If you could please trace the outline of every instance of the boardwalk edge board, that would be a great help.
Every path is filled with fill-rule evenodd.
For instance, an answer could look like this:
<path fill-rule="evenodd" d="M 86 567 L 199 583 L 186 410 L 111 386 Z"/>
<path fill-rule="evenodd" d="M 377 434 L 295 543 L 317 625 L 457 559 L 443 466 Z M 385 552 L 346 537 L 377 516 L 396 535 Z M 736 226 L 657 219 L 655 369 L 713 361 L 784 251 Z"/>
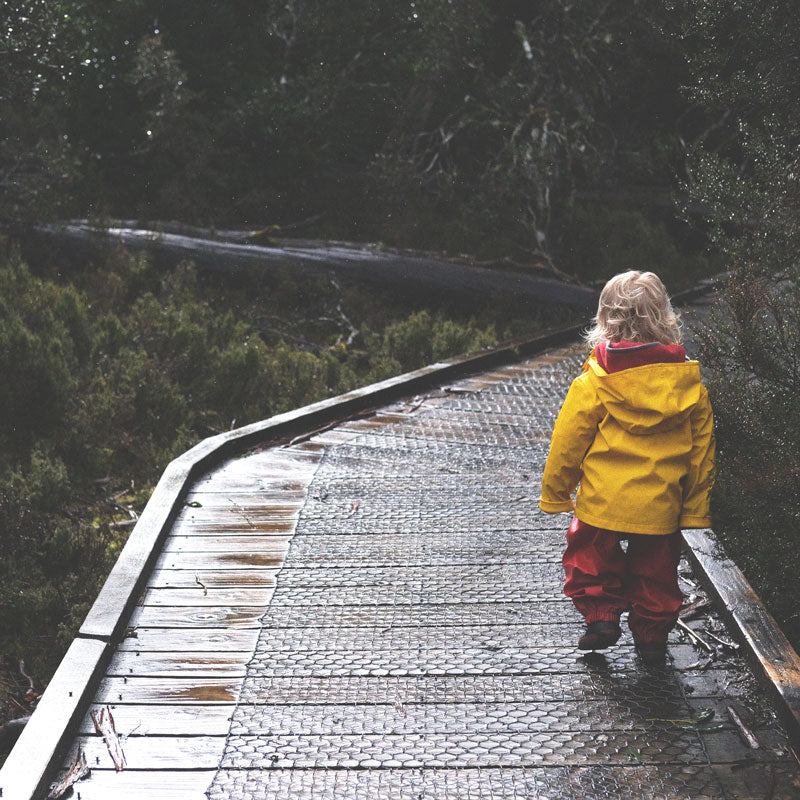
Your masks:
<path fill-rule="evenodd" d="M 800 751 L 800 657 L 736 564 L 732 561 L 712 531 L 707 529 L 693 529 L 682 532 L 689 558 L 698 575 L 717 603 L 719 609 L 733 630 L 745 644 L 748 657 L 757 674 L 769 686 L 796 753 Z"/>
<path fill-rule="evenodd" d="M 545 333 L 532 338 L 515 340 L 486 351 L 449 359 L 203 440 L 168 465 L 74 640 L 21 736 L 0 771 L 0 799 L 5 800 L 37 800 L 44 797 L 62 760 L 117 643 L 124 638 L 126 623 L 146 585 L 147 578 L 158 557 L 160 547 L 192 483 L 207 470 L 228 457 L 258 444 L 283 442 L 299 435 L 314 433 L 321 428 L 438 385 L 508 363 L 575 341 L 585 325 L 577 325 Z"/>

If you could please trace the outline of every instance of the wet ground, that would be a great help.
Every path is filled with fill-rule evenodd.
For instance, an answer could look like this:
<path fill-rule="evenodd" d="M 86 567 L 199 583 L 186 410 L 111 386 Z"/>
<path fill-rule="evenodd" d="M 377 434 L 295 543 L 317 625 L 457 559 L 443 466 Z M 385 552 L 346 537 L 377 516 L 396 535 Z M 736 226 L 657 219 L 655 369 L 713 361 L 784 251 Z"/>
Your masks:
<path fill-rule="evenodd" d="M 693 610 L 683 618 L 699 639 L 675 630 L 665 665 L 647 668 L 635 655 L 629 633 L 604 654 L 582 654 L 575 645 L 583 623 L 562 593 L 561 555 L 569 517 L 542 514 L 536 507 L 551 426 L 571 379 L 579 372 L 583 353 L 573 348 L 460 382 L 279 450 L 259 450 L 228 462 L 197 484 L 170 537 L 147 594 L 94 702 L 112 704 L 129 765 L 118 775 L 87 720 L 80 740 L 94 773 L 79 785 L 83 798 L 140 796 L 146 790 L 167 798 L 287 798 L 393 800 L 625 798 L 792 798 L 800 796 L 799 768 L 768 700 L 684 560 L 681 585 Z M 730 710 L 744 721 L 737 729 Z"/>

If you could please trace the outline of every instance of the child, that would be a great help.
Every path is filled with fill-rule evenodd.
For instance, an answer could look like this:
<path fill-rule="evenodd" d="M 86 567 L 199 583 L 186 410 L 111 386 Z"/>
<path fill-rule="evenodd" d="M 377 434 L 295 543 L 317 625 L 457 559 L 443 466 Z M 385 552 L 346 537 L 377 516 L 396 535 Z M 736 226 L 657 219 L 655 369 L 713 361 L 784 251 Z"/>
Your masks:
<path fill-rule="evenodd" d="M 628 271 L 610 279 L 602 291 L 594 324 L 585 339 L 593 349 L 580 375 L 572 383 L 554 427 L 543 478 L 540 508 L 549 514 L 575 510 L 563 559 L 566 576 L 565 591 L 588 624 L 577 646 L 583 650 L 600 650 L 616 643 L 621 634 L 619 623 L 621 612 L 629 610 L 628 623 L 641 658 L 648 664 L 663 662 L 668 632 L 675 626 L 682 600 L 677 578 L 680 549 L 680 528 L 710 527 L 709 497 L 713 479 L 714 451 L 713 419 L 707 391 L 701 383 L 698 361 L 688 360 L 680 341 L 680 326 L 661 280 L 651 272 Z M 570 495 L 580 482 L 574 506 Z M 619 544 L 627 538 L 627 553 Z"/>

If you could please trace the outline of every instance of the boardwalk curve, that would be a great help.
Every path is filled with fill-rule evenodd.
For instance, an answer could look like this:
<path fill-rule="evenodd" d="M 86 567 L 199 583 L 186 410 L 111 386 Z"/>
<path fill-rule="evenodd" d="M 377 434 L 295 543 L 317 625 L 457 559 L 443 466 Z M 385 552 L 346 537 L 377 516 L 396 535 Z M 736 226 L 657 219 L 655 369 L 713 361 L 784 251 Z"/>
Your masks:
<path fill-rule="evenodd" d="M 752 798 L 796 796 L 797 769 L 787 742 L 740 655 L 724 646 L 712 661 L 674 633 L 667 667 L 646 669 L 634 656 L 629 636 L 604 656 L 582 656 L 574 647 L 581 620 L 562 595 L 560 558 L 567 518 L 540 514 L 536 503 L 552 422 L 583 354 L 568 347 L 385 406 L 369 419 L 348 422 L 288 446 L 255 449 L 216 466 L 192 485 L 129 623 L 129 634 L 116 648 L 90 708 L 112 707 L 129 766 L 118 774 L 86 714 L 72 750 L 84 749 L 93 775 L 76 786 L 83 798 L 267 798 L 438 800 L 462 798 Z M 755 722 L 761 746 L 755 751 L 742 743 L 725 710 L 743 700 L 762 714 Z M 710 707 L 721 725 L 703 732 L 689 722 Z M 682 567 L 684 592 L 701 593 L 686 563 Z M 723 641 L 731 635 L 712 619 Z"/>

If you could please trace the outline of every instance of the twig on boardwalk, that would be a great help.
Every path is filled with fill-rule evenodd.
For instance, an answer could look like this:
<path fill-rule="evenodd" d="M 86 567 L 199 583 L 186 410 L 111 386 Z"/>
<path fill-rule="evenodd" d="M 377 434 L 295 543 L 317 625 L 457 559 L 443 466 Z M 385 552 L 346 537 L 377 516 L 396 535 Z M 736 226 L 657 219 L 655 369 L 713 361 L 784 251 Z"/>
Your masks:
<path fill-rule="evenodd" d="M 734 650 L 738 650 L 741 646 L 737 643 L 736 643 L 722 639 L 706 629 L 705 634 L 723 646 L 730 649 Z"/>
<path fill-rule="evenodd" d="M 250 519 L 245 510 L 242 506 L 236 503 L 232 498 L 228 497 L 226 498 L 241 515 L 245 520 L 251 528 L 256 528 L 255 523 Z"/>
<path fill-rule="evenodd" d="M 679 618 L 676 625 L 682 630 L 697 644 L 710 653 L 714 653 L 715 652 L 714 648 L 703 639 L 693 630 L 681 620 Z"/>
<path fill-rule="evenodd" d="M 52 786 L 47 796 L 47 800 L 58 800 L 63 797 L 76 782 L 88 776 L 91 771 L 87 765 L 84 751 L 80 750 L 75 762 L 64 777 L 57 783 Z"/>
<path fill-rule="evenodd" d="M 208 593 L 206 585 L 202 583 L 199 579 L 197 575 L 195 575 L 195 580 L 196 584 L 200 586 L 203 590 L 204 597 L 205 595 L 206 597 Z"/>
<path fill-rule="evenodd" d="M 693 616 L 711 605 L 711 601 L 704 599 L 700 599 L 685 606 L 680 609 L 679 614 L 680 618 L 689 618 Z"/>
<path fill-rule="evenodd" d="M 117 733 L 115 727 L 113 716 L 109 706 L 104 706 L 99 711 L 95 710 L 91 710 L 91 716 L 97 733 L 102 736 L 112 759 L 116 772 L 122 771 L 126 765 L 126 759 Z"/>
<path fill-rule="evenodd" d="M 730 704 L 726 706 L 728 714 L 735 726 L 744 743 L 752 749 L 759 749 L 761 745 L 758 739 L 752 730 L 746 725 L 737 712 Z"/>

